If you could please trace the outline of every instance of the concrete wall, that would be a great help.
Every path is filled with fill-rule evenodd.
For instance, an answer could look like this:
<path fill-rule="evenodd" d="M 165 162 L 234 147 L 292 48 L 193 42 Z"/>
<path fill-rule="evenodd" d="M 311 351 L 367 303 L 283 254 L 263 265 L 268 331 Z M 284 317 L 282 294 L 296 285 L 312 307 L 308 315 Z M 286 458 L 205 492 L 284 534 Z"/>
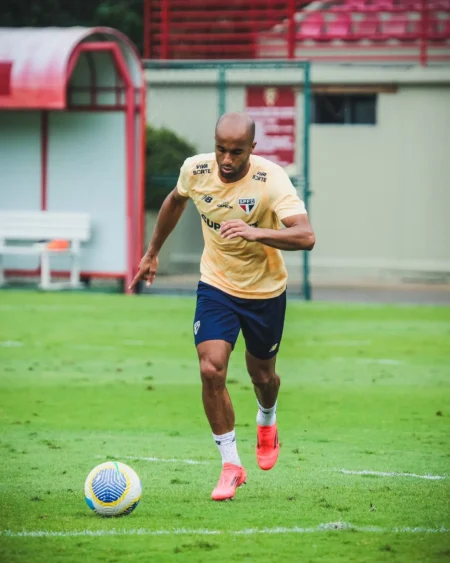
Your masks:
<path fill-rule="evenodd" d="M 379 93 L 377 103 L 377 124 L 373 126 L 344 126 L 312 125 L 311 130 L 311 190 L 310 215 L 317 237 L 317 244 L 311 256 L 312 280 L 329 283 L 368 281 L 450 279 L 450 222 L 448 215 L 450 202 L 450 69 L 442 68 L 381 68 L 318 66 L 312 69 L 312 85 L 387 85 L 397 87 L 394 93 Z M 148 93 L 148 121 L 157 126 L 166 125 L 196 144 L 200 152 L 213 150 L 213 131 L 218 106 L 215 71 L 147 71 Z M 197 271 L 202 245 L 200 225 L 196 211 L 191 206 L 168 244 L 162 272 Z M 245 102 L 245 89 L 248 84 L 290 84 L 301 81 L 301 72 L 292 71 L 230 72 L 228 77 L 227 110 L 242 110 Z M 301 254 L 289 252 L 286 256 L 291 279 L 301 276 Z M 302 94 L 298 93 L 298 139 L 302 134 Z M 301 146 L 299 142 L 298 161 L 302 161 Z"/>
<path fill-rule="evenodd" d="M 417 279 L 426 279 L 442 272 L 450 273 L 450 222 L 448 213 L 450 206 L 450 86 L 401 86 L 396 94 L 379 94 L 376 126 L 313 126 L 311 134 L 311 187 L 314 192 L 311 205 L 311 215 L 317 234 L 318 244 L 311 257 L 315 277 L 326 280 L 335 277 L 340 279 L 409 277 Z"/>

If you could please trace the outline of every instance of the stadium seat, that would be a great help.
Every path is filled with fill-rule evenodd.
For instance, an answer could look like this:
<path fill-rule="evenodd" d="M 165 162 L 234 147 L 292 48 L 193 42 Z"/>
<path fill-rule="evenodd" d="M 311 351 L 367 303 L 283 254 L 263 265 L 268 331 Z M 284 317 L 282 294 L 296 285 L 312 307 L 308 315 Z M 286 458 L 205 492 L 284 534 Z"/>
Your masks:
<path fill-rule="evenodd" d="M 429 21 L 428 29 L 429 37 L 432 41 L 440 41 L 450 39 L 450 19 L 436 19 Z"/>
<path fill-rule="evenodd" d="M 350 14 L 346 13 L 338 13 L 333 21 L 329 21 L 326 26 L 326 33 L 327 37 L 331 40 L 337 39 L 348 40 L 351 36 L 352 20 Z"/>
<path fill-rule="evenodd" d="M 373 14 L 367 14 L 363 19 L 358 21 L 354 21 L 353 26 L 353 38 L 357 40 L 361 40 L 366 39 L 376 41 L 381 39 L 380 30 L 380 23 L 377 15 Z"/>
<path fill-rule="evenodd" d="M 437 0 L 431 5 L 434 10 L 446 12 L 450 12 L 450 0 Z"/>
<path fill-rule="evenodd" d="M 326 9 L 332 12 L 351 12 L 366 11 L 366 4 L 365 0 L 349 0 L 339 3 L 334 3 Z"/>
<path fill-rule="evenodd" d="M 324 36 L 323 31 L 323 27 L 324 21 L 322 13 L 318 12 L 315 12 L 308 14 L 302 22 L 300 22 L 299 32 L 297 38 L 302 41 L 309 40 L 327 40 L 326 36 Z"/>
<path fill-rule="evenodd" d="M 331 12 L 338 13 L 347 12 L 351 12 L 355 9 L 352 6 L 345 2 L 341 3 L 334 3 L 330 6 L 327 9 Z"/>
<path fill-rule="evenodd" d="M 408 3 L 406 7 L 409 10 L 420 12 L 422 11 L 422 4 L 420 0 L 416 1 L 413 1 Z"/>
<path fill-rule="evenodd" d="M 393 0 L 374 0 L 373 4 L 376 9 L 377 12 L 384 11 L 392 12 L 395 8 Z"/>
<path fill-rule="evenodd" d="M 364 12 L 377 13 L 380 11 L 379 2 L 383 0 L 367 0 L 365 1 L 364 6 L 360 11 Z"/>
<path fill-rule="evenodd" d="M 347 5 L 348 3 L 348 5 L 352 11 L 366 11 L 368 8 L 368 2 L 365 0 L 348 0 Z"/>
<path fill-rule="evenodd" d="M 427 30 L 427 35 L 429 40 L 434 41 L 440 41 L 450 39 L 450 19 L 436 19 L 434 18 L 428 21 Z M 412 24 L 412 33 L 415 39 L 420 39 L 422 32 L 422 24 L 420 20 L 415 20 Z"/>
<path fill-rule="evenodd" d="M 389 40 L 387 39 L 407 40 L 411 38 L 411 34 L 408 35 L 408 24 L 409 22 L 407 14 L 391 14 L 389 19 L 381 22 L 381 28 L 383 39 Z"/>

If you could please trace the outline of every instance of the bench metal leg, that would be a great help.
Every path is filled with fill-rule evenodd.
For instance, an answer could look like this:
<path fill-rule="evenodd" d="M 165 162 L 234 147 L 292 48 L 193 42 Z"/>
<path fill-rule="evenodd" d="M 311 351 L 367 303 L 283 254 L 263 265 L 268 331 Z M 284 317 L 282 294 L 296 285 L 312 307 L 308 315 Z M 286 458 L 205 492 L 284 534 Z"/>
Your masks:
<path fill-rule="evenodd" d="M 50 289 L 50 266 L 49 253 L 44 251 L 41 255 L 41 288 L 45 290 L 46 289 Z"/>
<path fill-rule="evenodd" d="M 3 263 L 4 258 L 3 254 L 0 254 L 0 286 L 4 285 L 5 284 L 4 267 L 4 261 Z M 0 247 L 3 248 L 5 242 L 3 238 L 1 239 L 0 240 Z"/>
<path fill-rule="evenodd" d="M 76 240 L 72 242 L 72 266 L 70 276 L 70 287 L 76 288 L 80 286 L 80 242 Z"/>

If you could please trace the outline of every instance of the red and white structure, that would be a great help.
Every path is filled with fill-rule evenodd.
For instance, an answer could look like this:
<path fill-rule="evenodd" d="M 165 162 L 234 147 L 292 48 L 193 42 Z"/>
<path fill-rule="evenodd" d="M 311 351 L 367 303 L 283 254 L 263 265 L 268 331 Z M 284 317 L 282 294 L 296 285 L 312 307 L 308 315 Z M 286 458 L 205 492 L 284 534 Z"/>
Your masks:
<path fill-rule="evenodd" d="M 144 0 L 144 59 L 306 59 L 315 62 L 342 63 L 392 63 L 430 65 L 450 62 L 450 0 L 230 0 L 226 3 L 220 0 Z"/>
<path fill-rule="evenodd" d="M 82 212 L 91 215 L 92 237 L 83 250 L 81 261 L 81 274 L 90 277 L 124 278 L 127 287 L 142 254 L 144 221 L 145 83 L 139 54 L 129 39 L 115 29 L 74 27 L 70 28 L 0 28 L 0 211 L 25 211 Z M 36 275 L 39 268 L 36 257 L 7 257 L 7 273 Z M 65 257 L 56 258 L 57 273 L 67 273 Z"/>

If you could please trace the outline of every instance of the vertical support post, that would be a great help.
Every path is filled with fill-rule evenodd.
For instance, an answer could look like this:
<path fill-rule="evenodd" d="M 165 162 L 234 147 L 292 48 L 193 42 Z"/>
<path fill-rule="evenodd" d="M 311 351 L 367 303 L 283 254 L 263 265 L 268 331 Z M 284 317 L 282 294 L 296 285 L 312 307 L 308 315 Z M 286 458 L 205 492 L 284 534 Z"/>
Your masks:
<path fill-rule="evenodd" d="M 48 172 L 48 147 L 49 143 L 48 132 L 48 128 L 49 112 L 44 110 L 41 114 L 41 210 L 43 211 L 47 210 L 47 194 Z"/>
<path fill-rule="evenodd" d="M 161 15 L 162 33 L 161 54 L 161 58 L 165 60 L 169 59 L 169 0 L 162 0 L 162 11 Z"/>
<path fill-rule="evenodd" d="M 421 5 L 420 12 L 421 19 L 420 48 L 420 65 L 423 67 L 427 66 L 427 44 L 428 22 L 428 17 L 427 0 L 421 0 Z"/>
<path fill-rule="evenodd" d="M 226 109 L 226 69 L 225 64 L 219 63 L 218 68 L 218 116 L 219 118 L 225 113 Z"/>
<path fill-rule="evenodd" d="M 51 284 L 50 283 L 50 272 L 49 251 L 45 248 L 41 254 L 41 282 L 40 286 L 42 290 L 50 289 Z"/>
<path fill-rule="evenodd" d="M 71 243 L 71 254 L 72 266 L 70 274 L 70 287 L 75 288 L 79 287 L 80 279 L 80 240 L 73 240 Z"/>
<path fill-rule="evenodd" d="M 151 43 L 150 39 L 151 31 L 151 24 L 150 17 L 151 19 L 150 11 L 151 9 L 150 4 L 151 0 L 144 0 L 144 14 L 143 31 L 144 35 L 143 46 L 143 51 L 144 59 L 150 59 L 150 55 Z"/>
<path fill-rule="evenodd" d="M 258 34 L 257 24 L 256 11 L 255 0 L 251 0 L 250 3 L 248 15 L 249 27 L 249 35 L 251 43 L 250 50 L 251 48 L 251 54 L 247 55 L 254 59 L 257 58 L 257 32 Z"/>
<path fill-rule="evenodd" d="M 295 59 L 295 0 L 289 0 L 288 3 L 288 59 Z"/>
<path fill-rule="evenodd" d="M 136 263 L 138 264 L 143 253 L 145 234 L 145 198 L 146 176 L 146 156 L 147 134 L 146 109 L 146 89 L 145 80 L 143 80 L 141 89 L 140 90 L 140 102 L 139 106 L 140 116 L 140 134 L 141 134 L 138 153 L 139 163 L 139 171 L 140 169 L 138 184 L 139 184 L 138 193 L 139 232 L 137 248 Z"/>
<path fill-rule="evenodd" d="M 5 283 L 4 268 L 3 259 L 3 255 L 1 254 L 2 250 L 2 248 L 4 245 L 5 241 L 2 239 L 0 239 L 0 286 L 3 286 Z"/>
<path fill-rule="evenodd" d="M 310 182 L 309 177 L 310 139 L 310 116 L 311 112 L 310 107 L 311 96 L 310 69 L 310 63 L 306 61 L 304 68 L 304 111 L 303 150 L 303 171 L 304 185 L 303 199 L 306 207 L 309 213 Z M 303 253 L 303 292 L 305 300 L 309 301 L 312 298 L 310 280 L 309 253 L 305 250 Z"/>

